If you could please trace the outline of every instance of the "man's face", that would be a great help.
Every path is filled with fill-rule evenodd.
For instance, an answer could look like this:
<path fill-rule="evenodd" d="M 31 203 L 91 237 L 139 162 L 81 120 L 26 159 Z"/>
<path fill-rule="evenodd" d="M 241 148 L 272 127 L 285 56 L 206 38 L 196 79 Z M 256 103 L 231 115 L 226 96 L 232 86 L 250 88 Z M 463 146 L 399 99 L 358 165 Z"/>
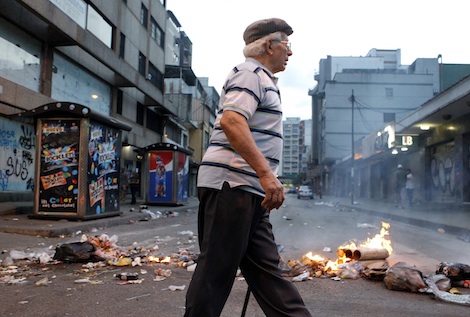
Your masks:
<path fill-rule="evenodd" d="M 271 68 L 272 73 L 276 73 L 285 70 L 286 68 L 289 57 L 293 54 L 287 36 L 282 38 L 282 40 L 271 40 L 271 47 L 273 51 L 273 55 L 271 60 L 272 70 Z"/>

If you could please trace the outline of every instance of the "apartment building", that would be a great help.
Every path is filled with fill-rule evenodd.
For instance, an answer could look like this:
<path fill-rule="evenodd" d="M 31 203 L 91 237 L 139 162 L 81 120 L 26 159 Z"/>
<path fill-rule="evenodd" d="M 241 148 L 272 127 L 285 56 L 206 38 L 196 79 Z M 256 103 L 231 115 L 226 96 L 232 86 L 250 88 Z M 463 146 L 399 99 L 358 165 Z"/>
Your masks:
<path fill-rule="evenodd" d="M 15 116 L 26 111 L 32 111 L 44 105 L 57 102 L 77 103 L 92 113 L 131 129 L 122 129 L 121 142 L 120 166 L 129 171 L 141 172 L 145 164 L 144 150 L 150 145 L 161 143 L 174 144 L 189 153 L 204 151 L 198 146 L 205 146 L 205 139 L 189 140 L 198 129 L 204 128 L 203 138 L 211 131 L 210 119 L 215 110 L 219 95 L 204 80 L 200 81 L 191 69 L 192 57 L 192 43 L 182 30 L 175 15 L 166 9 L 165 0 L 136 0 L 108 1 L 88 0 L 60 1 L 13 0 L 0 2 L 0 127 L 2 131 L 2 150 L 0 154 L 0 191 L 31 191 L 35 169 L 34 156 L 35 146 L 34 142 L 35 128 L 33 123 L 18 122 Z M 18 162 L 25 172 L 11 170 L 8 160 Z"/>

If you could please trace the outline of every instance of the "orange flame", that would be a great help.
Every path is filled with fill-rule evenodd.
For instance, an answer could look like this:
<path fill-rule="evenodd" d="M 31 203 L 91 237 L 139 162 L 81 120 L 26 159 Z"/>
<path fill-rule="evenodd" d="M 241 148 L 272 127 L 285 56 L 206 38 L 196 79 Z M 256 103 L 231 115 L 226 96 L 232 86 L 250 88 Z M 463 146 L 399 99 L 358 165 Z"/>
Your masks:
<path fill-rule="evenodd" d="M 171 263 L 171 257 L 168 256 L 164 257 L 149 256 L 148 259 L 149 261 L 158 263 L 167 264 Z"/>

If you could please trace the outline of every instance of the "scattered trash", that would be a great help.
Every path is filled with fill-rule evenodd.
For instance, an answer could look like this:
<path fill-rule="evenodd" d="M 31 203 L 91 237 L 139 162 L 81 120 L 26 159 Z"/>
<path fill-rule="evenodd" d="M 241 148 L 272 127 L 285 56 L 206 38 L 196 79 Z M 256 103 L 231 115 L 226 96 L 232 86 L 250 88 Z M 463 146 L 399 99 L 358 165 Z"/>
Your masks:
<path fill-rule="evenodd" d="M 94 253 L 96 250 L 94 245 L 88 242 L 73 242 L 75 243 L 64 244 L 56 248 L 56 251 L 52 259 L 60 261 L 76 263 L 83 262 L 92 262 L 103 261 L 103 258 L 95 255 Z"/>
<path fill-rule="evenodd" d="M 186 286 L 184 285 L 179 286 L 171 285 L 167 288 L 172 291 L 176 291 L 178 290 L 182 291 L 184 290 Z"/>
<path fill-rule="evenodd" d="M 420 292 L 420 290 L 426 289 L 426 284 L 424 280 L 422 272 L 417 269 L 416 267 L 405 262 L 398 262 L 392 266 L 387 270 L 384 278 L 384 282 L 386 287 L 391 290 L 404 291 L 416 292 Z"/>
<path fill-rule="evenodd" d="M 143 279 L 139 279 L 137 280 L 133 280 L 121 281 L 117 283 L 119 285 L 123 285 L 136 284 L 140 284 L 145 280 Z"/>
<path fill-rule="evenodd" d="M 14 260 L 18 260 L 27 259 L 31 260 L 35 255 L 35 253 L 27 253 L 23 251 L 13 250 L 11 250 L 10 253 L 10 258 Z"/>
<path fill-rule="evenodd" d="M 459 281 L 452 281 L 452 285 L 456 287 L 470 288 L 470 280 L 463 280 Z"/>
<path fill-rule="evenodd" d="M 192 236 L 194 235 L 193 231 L 186 230 L 188 231 L 182 231 L 177 233 L 180 235 L 187 235 Z"/>
<path fill-rule="evenodd" d="M 295 282 L 305 281 L 309 279 L 310 275 L 308 271 L 306 271 L 301 274 L 296 276 L 291 279 L 294 283 Z"/>
<path fill-rule="evenodd" d="M 45 277 L 36 282 L 35 283 L 36 286 L 47 286 L 49 283 L 49 281 L 47 277 Z"/>
<path fill-rule="evenodd" d="M 198 263 L 194 263 L 194 264 L 187 266 L 187 271 L 192 272 L 194 272 L 196 268 L 197 264 Z"/>
<path fill-rule="evenodd" d="M 432 279 L 426 279 L 426 283 L 429 287 L 430 291 L 436 296 L 436 298 L 440 299 L 444 301 L 470 306 L 470 295 L 462 295 L 452 294 L 448 292 L 442 291 L 440 291 Z"/>
<path fill-rule="evenodd" d="M 377 229 L 377 226 L 371 224 L 365 223 L 357 223 L 357 228 L 370 228 Z"/>
<path fill-rule="evenodd" d="M 446 262 L 442 262 L 438 264 L 436 271 L 437 274 L 442 274 L 446 276 L 452 280 L 453 281 L 470 280 L 470 265 L 460 263 Z"/>
<path fill-rule="evenodd" d="M 142 297 L 146 297 L 151 295 L 150 293 L 146 293 L 146 294 L 141 295 L 128 298 L 125 300 L 132 300 L 142 298 Z"/>
<path fill-rule="evenodd" d="M 155 274 L 158 276 L 170 277 L 172 275 L 172 271 L 168 269 L 164 269 L 158 268 L 159 269 L 155 270 Z"/>
<path fill-rule="evenodd" d="M 123 273 L 115 274 L 114 276 L 121 280 L 127 281 L 134 280 L 138 280 L 138 274 L 136 273 L 129 273 L 125 272 Z"/>
<path fill-rule="evenodd" d="M 462 295 L 463 293 L 456 288 L 452 288 L 448 291 L 451 295 L 452 294 Z"/>
<path fill-rule="evenodd" d="M 437 231 L 442 234 L 445 234 L 445 229 L 441 228 L 440 229 L 439 227 Z"/>
<path fill-rule="evenodd" d="M 347 263 L 339 264 L 338 267 L 338 271 L 337 276 L 338 276 L 343 279 L 357 279 L 361 276 L 363 269 L 363 267 L 361 263 L 357 261 L 352 261 Z"/>

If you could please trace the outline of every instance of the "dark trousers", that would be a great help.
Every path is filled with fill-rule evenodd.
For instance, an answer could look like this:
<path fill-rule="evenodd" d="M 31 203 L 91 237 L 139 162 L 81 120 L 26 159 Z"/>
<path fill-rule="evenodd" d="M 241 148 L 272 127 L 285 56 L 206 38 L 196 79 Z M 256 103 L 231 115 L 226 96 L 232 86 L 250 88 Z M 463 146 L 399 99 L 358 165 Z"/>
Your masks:
<path fill-rule="evenodd" d="M 138 184 L 130 184 L 131 197 L 131 204 L 135 204 L 136 202 L 136 197 L 138 191 L 139 193 L 139 189 L 140 185 Z"/>
<path fill-rule="evenodd" d="M 279 256 L 269 220 L 269 213 L 261 205 L 262 197 L 234 188 L 230 188 L 226 182 L 221 190 L 199 188 L 198 193 L 200 202 L 198 224 L 200 253 L 195 270 L 186 295 L 186 310 L 185 317 L 211 317 L 220 316 L 233 284 L 239 266 L 255 298 L 266 315 L 270 317 L 285 316 L 311 316 L 304 304 L 298 291 L 291 281 L 282 277 L 279 267 Z"/>

